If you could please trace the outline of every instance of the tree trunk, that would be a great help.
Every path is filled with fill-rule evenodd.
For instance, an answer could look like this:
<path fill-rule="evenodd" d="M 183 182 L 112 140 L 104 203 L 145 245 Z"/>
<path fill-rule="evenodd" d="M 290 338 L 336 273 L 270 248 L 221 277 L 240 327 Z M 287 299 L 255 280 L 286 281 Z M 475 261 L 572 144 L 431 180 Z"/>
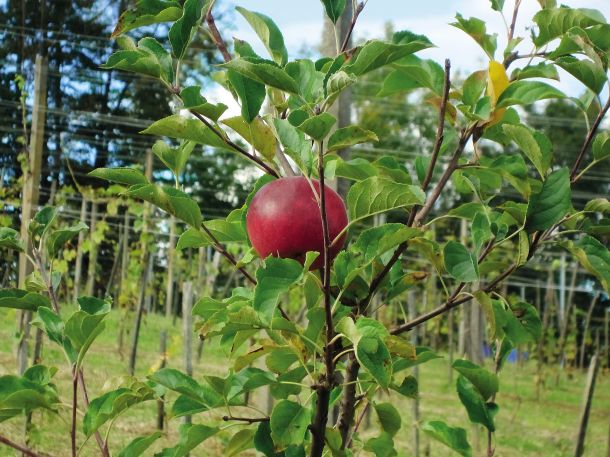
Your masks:
<path fill-rule="evenodd" d="M 172 216 L 170 219 L 170 233 L 167 254 L 166 294 L 165 301 L 165 308 L 166 318 L 170 321 L 173 311 L 174 268 L 176 237 L 176 219 Z"/>
<path fill-rule="evenodd" d="M 586 433 L 595 386 L 595 384 L 599 366 L 599 361 L 597 355 L 594 355 L 591 360 L 588 372 L 580 420 L 578 433 L 575 446 L 574 457 L 582 457 L 584 454 L 584 448 Z"/>
<path fill-rule="evenodd" d="M 579 368 L 584 369 L 585 356 L 586 346 L 587 339 L 589 335 L 589 329 L 592 315 L 594 308 L 600 297 L 599 291 L 592 300 L 587 312 L 585 320 L 581 342 L 579 358 Z"/>

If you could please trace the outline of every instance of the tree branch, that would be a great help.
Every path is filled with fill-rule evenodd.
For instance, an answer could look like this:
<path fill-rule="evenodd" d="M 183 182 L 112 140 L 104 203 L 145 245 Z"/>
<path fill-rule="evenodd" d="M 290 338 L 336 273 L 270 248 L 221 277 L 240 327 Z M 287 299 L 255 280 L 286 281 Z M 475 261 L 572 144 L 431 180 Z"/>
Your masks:
<path fill-rule="evenodd" d="M 589 146 L 601 123 L 610 108 L 610 95 L 606 103 L 603 107 L 602 107 L 588 133 L 576 159 L 573 165 L 571 170 L 570 177 L 572 183 L 576 181 L 577 176 L 579 167 Z"/>
<path fill-rule="evenodd" d="M 78 376 L 76 366 L 75 364 L 72 371 L 73 398 L 72 405 L 72 413 L 70 434 L 71 438 L 71 453 L 72 457 L 77 457 L 76 434 L 77 410 L 78 397 L 77 393 L 78 387 Z"/>
<path fill-rule="evenodd" d="M 324 304 L 326 328 L 326 345 L 324 351 L 326 374 L 322 381 L 317 388 L 316 416 L 310 428 L 312 433 L 312 444 L 310 457 L 322 457 L 325 445 L 325 434 L 329 408 L 330 392 L 334 386 L 334 328 L 332 317 L 332 305 L 330 285 L 331 275 L 330 239 L 326 203 L 326 197 L 324 173 L 324 153 L 323 142 L 319 141 L 318 148 L 319 202 L 324 244 L 323 251 L 323 258 L 324 262 L 323 273 Z"/>
<path fill-rule="evenodd" d="M 28 457 L 43 457 L 42 455 L 37 453 L 31 449 L 27 447 L 14 442 L 5 437 L 0 434 L 0 443 L 4 444 L 20 452 L 24 455 Z"/>
<path fill-rule="evenodd" d="M 85 382 L 84 375 L 82 367 L 78 373 L 80 383 L 79 384 L 81 388 L 83 397 L 83 401 L 85 408 L 89 408 L 89 398 Z M 97 430 L 94 435 L 100 449 L 102 457 L 110 457 L 110 455 L 107 443 L 103 439 Z"/>
<path fill-rule="evenodd" d="M 206 22 L 210 31 L 212 39 L 217 47 L 221 53 L 225 62 L 229 62 L 232 58 L 224 41 L 216 25 L 212 12 L 213 4 L 206 15 Z"/>
<path fill-rule="evenodd" d="M 365 6 L 365 2 L 359 2 L 356 7 L 353 13 L 351 21 L 349 27 L 348 32 L 345 37 L 342 44 L 340 51 L 342 53 L 346 51 L 349 45 L 350 41 L 355 25 L 360 14 L 363 10 Z"/>
<path fill-rule="evenodd" d="M 255 163 L 267 173 L 277 178 L 279 177 L 278 172 L 263 161 L 235 143 L 216 129 L 204 116 L 194 110 L 190 110 L 191 113 L 205 125 L 219 138 L 225 143 L 237 152 L 244 156 Z"/>
<path fill-rule="evenodd" d="M 269 422 L 270 421 L 270 417 L 251 418 L 243 417 L 239 417 L 226 415 L 222 417 L 223 422 L 224 421 L 239 421 L 249 423 Z"/>
<path fill-rule="evenodd" d="M 428 167 L 426 175 L 421 186 L 423 191 L 426 192 L 433 176 L 433 175 L 437 160 L 444 137 L 444 129 L 446 112 L 450 88 L 450 71 L 451 67 L 450 60 L 446 58 L 445 63 L 445 73 L 443 93 L 439 113 L 439 118 L 437 130 L 430 163 Z"/>
<path fill-rule="evenodd" d="M 509 42 L 513 39 L 515 30 L 518 13 L 520 5 L 522 0 L 515 0 L 515 2 L 511 23 L 509 29 L 508 36 L 508 40 Z"/>

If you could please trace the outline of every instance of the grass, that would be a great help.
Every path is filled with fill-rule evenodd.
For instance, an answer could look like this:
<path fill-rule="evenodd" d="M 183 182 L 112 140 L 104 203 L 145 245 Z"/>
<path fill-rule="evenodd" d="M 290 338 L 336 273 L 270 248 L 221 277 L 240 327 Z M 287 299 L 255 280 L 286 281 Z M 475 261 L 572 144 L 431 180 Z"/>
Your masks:
<path fill-rule="evenodd" d="M 547 367 L 540 377 L 544 384 L 537 399 L 535 365 L 530 363 L 520 367 L 509 364 L 500 375 L 501 389 L 496 400 L 501 408 L 496 420 L 498 431 L 496 435 L 497 457 L 535 456 L 554 457 L 571 456 L 580 415 L 580 408 L 586 375 L 578 371 L 563 372 L 556 385 L 557 371 Z M 465 411 L 448 379 L 448 366 L 446 360 L 438 358 L 420 367 L 420 420 L 445 420 L 450 426 L 465 426 L 476 457 L 486 455 L 486 434 L 478 427 L 469 425 Z M 94 398 L 117 385 L 127 372 L 129 338 L 126 334 L 124 358 L 117 351 L 119 324 L 124 321 L 129 328 L 132 322 L 116 310 L 109 317 L 107 329 L 94 344 L 85 363 L 85 375 L 90 396 Z M 60 366 L 55 379 L 66 408 L 59 416 L 38 412 L 34 414 L 35 428 L 31 438 L 31 447 L 57 457 L 69 455 L 69 434 L 70 372 L 60 351 L 46 342 L 43 364 Z M 587 435 L 585 457 L 606 457 L 610 422 L 610 375 L 600 370 Z M 128 411 L 115 422 L 109 441 L 113 456 L 136 436 L 154 432 L 156 422 L 156 402 L 147 402 Z M 137 376 L 145 376 L 157 367 L 159 360 L 159 334 L 166 324 L 161 316 L 144 317 L 137 362 Z M 15 373 L 14 334 L 16 315 L 13 311 L 2 310 L 0 326 L 0 375 Z M 381 393 L 379 401 L 391 401 L 401 411 L 403 427 L 395 439 L 399 456 L 412 456 L 413 401 Z M 202 360 L 194 363 L 194 378 L 210 374 L 221 375 L 228 360 L 215 345 L 205 345 Z M 168 346 L 169 366 L 182 367 L 181 350 L 182 343 L 180 321 L 170 329 Z M 198 448 L 190 455 L 221 457 L 230 433 L 224 431 Z M 15 418 L 0 424 L 0 434 L 23 444 L 24 420 Z M 422 455 L 438 457 L 456 455 L 443 446 L 420 435 Z M 169 429 L 147 455 L 176 443 L 179 419 L 170 421 Z M 225 411 L 215 411 L 194 417 L 194 422 L 208 423 L 221 417 Z M 80 456 L 99 456 L 95 441 L 92 437 L 82 448 Z M 375 417 L 364 421 L 362 432 L 366 436 L 375 436 L 377 429 Z M 266 409 L 266 399 L 260 394 L 253 398 L 259 408 Z M 0 456 L 17 456 L 9 448 L 0 447 Z M 79 445 L 83 443 L 84 437 L 81 433 L 78 438 Z M 242 455 L 255 455 L 251 450 Z"/>

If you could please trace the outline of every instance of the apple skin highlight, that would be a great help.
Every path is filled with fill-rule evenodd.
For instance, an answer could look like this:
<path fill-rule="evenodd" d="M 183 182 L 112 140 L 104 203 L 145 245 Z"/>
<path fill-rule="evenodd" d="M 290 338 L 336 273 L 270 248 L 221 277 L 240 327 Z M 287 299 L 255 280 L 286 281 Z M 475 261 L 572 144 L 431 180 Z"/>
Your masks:
<path fill-rule="evenodd" d="M 275 180 L 265 185 L 256 193 L 249 206 L 246 218 L 246 227 L 252 246 L 262 259 L 270 255 L 282 258 L 292 258 L 304 264 L 306 252 L 311 251 L 320 252 L 319 256 L 310 267 L 311 270 L 322 268 L 324 264 L 323 253 L 324 245 L 321 214 L 316 197 L 312 189 L 312 184 L 318 194 L 320 188 L 319 181 L 312 179 L 310 184 L 305 177 L 286 177 Z M 325 185 L 326 208 L 329 232 L 331 243 L 349 223 L 343 199 L 332 189 Z M 342 248 L 345 240 L 344 233 L 338 241 L 332 245 L 329 253 L 332 261 Z"/>

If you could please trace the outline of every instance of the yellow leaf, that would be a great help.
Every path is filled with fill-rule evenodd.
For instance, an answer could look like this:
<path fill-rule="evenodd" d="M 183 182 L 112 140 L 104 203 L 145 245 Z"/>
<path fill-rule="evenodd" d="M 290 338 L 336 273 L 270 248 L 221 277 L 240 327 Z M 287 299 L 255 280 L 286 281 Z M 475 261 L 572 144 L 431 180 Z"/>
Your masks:
<path fill-rule="evenodd" d="M 489 74 L 488 79 L 487 94 L 491 99 L 492 108 L 496 106 L 497 101 L 509 84 L 509 79 L 504 66 L 502 63 L 491 60 L 489 66 Z M 492 117 L 488 125 L 488 127 L 498 122 L 503 116 L 506 110 L 504 107 L 493 111 Z"/>

